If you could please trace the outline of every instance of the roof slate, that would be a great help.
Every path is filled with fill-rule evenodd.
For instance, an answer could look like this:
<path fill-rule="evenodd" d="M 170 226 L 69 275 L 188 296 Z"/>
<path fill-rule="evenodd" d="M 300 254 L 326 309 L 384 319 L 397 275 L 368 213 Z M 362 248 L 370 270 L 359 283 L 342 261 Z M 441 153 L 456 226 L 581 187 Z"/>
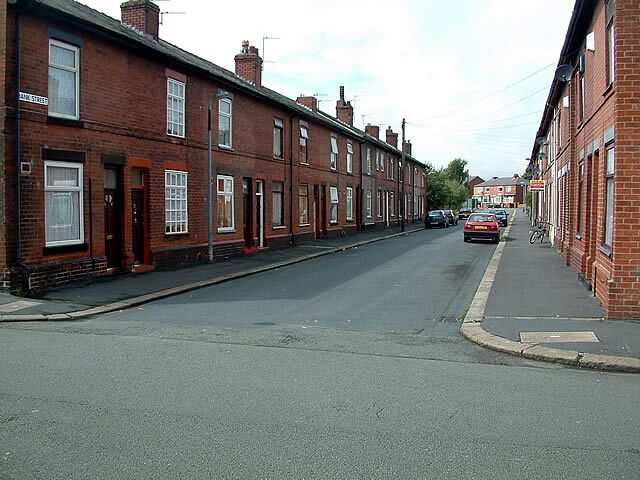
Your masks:
<path fill-rule="evenodd" d="M 476 187 L 491 186 L 514 185 L 528 185 L 529 181 L 522 177 L 515 178 L 511 177 L 500 177 L 502 178 L 497 178 L 486 181 L 482 183 L 477 184 Z"/>

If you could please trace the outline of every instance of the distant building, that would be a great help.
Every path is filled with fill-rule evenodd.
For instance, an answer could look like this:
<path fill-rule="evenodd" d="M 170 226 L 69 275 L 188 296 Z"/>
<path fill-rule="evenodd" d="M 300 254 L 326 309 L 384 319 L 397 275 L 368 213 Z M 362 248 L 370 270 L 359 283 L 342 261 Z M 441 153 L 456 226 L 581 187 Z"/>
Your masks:
<path fill-rule="evenodd" d="M 523 206 L 525 193 L 528 186 L 528 181 L 516 174 L 512 177 L 494 177 L 490 180 L 476 184 L 473 188 L 473 199 L 477 205 L 482 208 L 486 208 L 492 205 L 509 208 Z"/>

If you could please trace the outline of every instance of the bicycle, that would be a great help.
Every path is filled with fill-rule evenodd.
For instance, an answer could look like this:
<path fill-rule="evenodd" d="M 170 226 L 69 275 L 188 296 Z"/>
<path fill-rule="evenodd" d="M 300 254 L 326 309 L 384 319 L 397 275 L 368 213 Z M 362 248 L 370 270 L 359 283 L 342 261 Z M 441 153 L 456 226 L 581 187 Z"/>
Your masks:
<path fill-rule="evenodd" d="M 541 244 L 544 240 L 544 237 L 548 235 L 548 226 L 552 226 L 550 223 L 538 220 L 534 228 L 531 232 L 530 239 L 529 238 L 530 244 L 534 244 L 539 238 Z"/>

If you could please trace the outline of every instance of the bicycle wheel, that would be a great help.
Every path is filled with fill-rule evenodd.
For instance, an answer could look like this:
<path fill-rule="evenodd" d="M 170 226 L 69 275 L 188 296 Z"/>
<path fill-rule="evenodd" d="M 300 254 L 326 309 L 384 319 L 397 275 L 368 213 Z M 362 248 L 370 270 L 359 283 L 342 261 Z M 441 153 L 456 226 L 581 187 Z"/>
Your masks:
<path fill-rule="evenodd" d="M 530 237 L 530 244 L 534 244 L 537 241 L 540 234 L 541 233 L 537 230 L 533 230 Z"/>

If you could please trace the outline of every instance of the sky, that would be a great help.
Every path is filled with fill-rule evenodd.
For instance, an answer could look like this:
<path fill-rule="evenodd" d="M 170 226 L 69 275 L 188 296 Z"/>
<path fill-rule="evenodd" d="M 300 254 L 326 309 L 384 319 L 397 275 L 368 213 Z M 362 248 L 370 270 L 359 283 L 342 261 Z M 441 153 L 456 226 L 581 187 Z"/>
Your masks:
<path fill-rule="evenodd" d="M 297 0 L 220 2 L 216 0 L 157 0 L 162 12 L 161 38 L 229 70 L 234 71 L 234 55 L 240 52 L 242 40 L 247 40 L 258 48 L 264 60 L 263 85 L 294 99 L 301 94 L 317 96 L 322 110 L 334 116 L 340 86 L 345 85 L 345 97 L 354 107 L 354 125 L 362 130 L 367 123 L 380 126 L 381 138 L 388 126 L 400 133 L 402 120 L 406 119 L 406 139 L 411 141 L 413 157 L 441 168 L 455 158 L 466 159 L 470 174 L 486 179 L 524 173 L 566 33 L 575 0 L 367 0 L 324 0 L 320 2 Z M 120 19 L 120 0 L 81 0 L 87 5 L 115 18 Z"/>

